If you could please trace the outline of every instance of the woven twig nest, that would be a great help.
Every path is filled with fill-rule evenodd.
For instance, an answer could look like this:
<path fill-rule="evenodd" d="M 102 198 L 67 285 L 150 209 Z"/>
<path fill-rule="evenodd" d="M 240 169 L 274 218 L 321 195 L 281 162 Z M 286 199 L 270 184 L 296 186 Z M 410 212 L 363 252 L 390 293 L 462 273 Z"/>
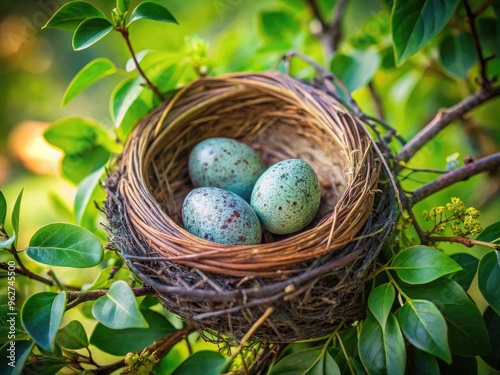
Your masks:
<path fill-rule="evenodd" d="M 156 290 L 166 308 L 194 324 L 217 340 L 240 340 L 253 327 L 253 338 L 270 342 L 288 342 L 320 336 L 331 331 L 342 321 L 352 321 L 364 317 L 366 300 L 365 280 L 383 243 L 389 235 L 395 222 L 395 210 L 390 186 L 383 175 L 380 159 L 362 123 L 351 115 L 340 102 L 323 90 L 280 73 L 235 74 L 214 78 L 201 78 L 184 88 L 173 98 L 142 120 L 128 140 L 115 172 L 106 182 L 108 197 L 106 205 L 111 241 L 116 244 L 130 268 L 145 282 Z M 263 244 L 242 246 L 218 244 L 196 237 L 182 228 L 181 210 L 183 199 L 193 187 L 188 176 L 188 155 L 196 144 L 209 137 L 231 137 L 250 145 L 270 165 L 283 159 L 298 158 L 307 161 L 316 172 L 321 184 L 321 205 L 315 220 L 303 231 L 288 236 L 264 235 Z M 272 312 L 258 327 L 254 324 L 265 311 Z"/>

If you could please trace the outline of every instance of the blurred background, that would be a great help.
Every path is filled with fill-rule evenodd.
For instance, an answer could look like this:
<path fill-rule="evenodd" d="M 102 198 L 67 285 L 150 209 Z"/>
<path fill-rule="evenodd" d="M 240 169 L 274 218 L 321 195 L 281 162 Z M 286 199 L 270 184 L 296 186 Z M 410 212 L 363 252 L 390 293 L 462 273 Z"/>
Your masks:
<path fill-rule="evenodd" d="M 113 130 L 109 107 L 109 98 L 120 77 L 109 77 L 94 85 L 63 107 L 61 101 L 67 85 L 79 70 L 95 57 L 108 57 L 119 67 L 124 68 L 130 56 L 120 35 L 113 33 L 90 48 L 75 53 L 71 46 L 71 33 L 59 30 L 41 28 L 65 0 L 18 0 L 0 2 L 0 187 L 11 206 L 20 190 L 25 187 L 24 198 L 21 210 L 21 229 L 20 247 L 25 246 L 36 229 L 45 224 L 58 221 L 71 222 L 73 218 L 72 210 L 76 186 L 59 174 L 62 153 L 44 142 L 42 132 L 53 122 L 64 117 L 77 116 L 93 118 Z M 167 51 L 182 58 L 191 53 L 185 40 L 203 40 L 203 45 L 208 45 L 206 61 L 210 74 L 238 71 L 261 71 L 271 69 L 282 69 L 281 56 L 289 50 L 300 51 L 327 68 L 330 64 L 315 33 L 318 27 L 304 1 L 300 0 L 192 0 L 188 1 L 164 0 L 158 2 L 167 7 L 179 21 L 178 25 L 150 21 L 138 22 L 130 27 L 131 40 L 136 52 L 151 49 Z M 374 105 L 373 92 L 378 96 L 387 122 L 396 128 L 403 137 L 410 138 L 441 108 L 450 106 L 477 89 L 473 80 L 477 75 L 477 66 L 471 67 L 466 80 L 456 78 L 442 70 L 436 52 L 439 40 L 432 42 L 400 67 L 395 67 L 389 32 L 389 1 L 371 2 L 352 0 L 347 4 L 342 21 L 343 34 L 339 54 L 371 52 L 376 54 L 375 62 L 365 59 L 366 69 L 376 69 L 369 88 L 365 84 L 354 91 L 354 97 L 367 113 L 376 116 L 380 110 Z M 462 165 L 465 156 L 476 157 L 498 151 L 500 140 L 498 98 L 478 109 L 473 114 L 450 126 L 423 149 L 410 163 L 412 167 L 442 169 Z M 482 210 L 482 221 L 485 226 L 497 220 L 500 204 L 498 173 L 489 173 L 456 185 L 420 203 L 416 208 L 417 215 L 433 206 L 446 204 L 453 195 Z M 406 189 L 411 190 L 437 175 L 420 173 L 411 175 L 404 183 Z M 313 76 L 314 70 L 305 64 L 295 63 L 291 73 L 300 78 Z M 320 0 L 320 8 L 328 20 L 333 17 L 336 0 Z M 91 0 L 108 15 L 115 4 L 110 0 Z M 452 246 L 449 251 L 463 251 L 458 246 Z M 488 12 L 484 18 L 493 17 Z M 139 1 L 132 1 L 133 8 Z"/>

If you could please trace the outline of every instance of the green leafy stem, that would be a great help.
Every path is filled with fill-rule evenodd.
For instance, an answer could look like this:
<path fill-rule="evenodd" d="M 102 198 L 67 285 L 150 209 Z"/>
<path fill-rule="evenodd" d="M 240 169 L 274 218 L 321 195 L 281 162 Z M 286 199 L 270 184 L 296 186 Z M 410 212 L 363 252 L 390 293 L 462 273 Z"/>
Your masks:
<path fill-rule="evenodd" d="M 111 21 L 97 8 L 91 4 L 84 1 L 72 1 L 62 6 L 49 20 L 43 28 L 55 28 L 73 32 L 72 47 L 77 51 L 85 49 L 91 46 L 108 35 L 112 30 L 120 33 L 124 39 L 138 72 L 144 80 L 147 87 L 151 89 L 162 102 L 165 98 L 156 85 L 150 81 L 141 67 L 131 43 L 129 35 L 129 29 L 130 25 L 139 20 L 144 19 L 177 24 L 178 22 L 168 9 L 157 3 L 146 1 L 139 4 L 128 17 L 130 4 L 130 0 L 116 0 L 116 6 L 111 13 Z"/>

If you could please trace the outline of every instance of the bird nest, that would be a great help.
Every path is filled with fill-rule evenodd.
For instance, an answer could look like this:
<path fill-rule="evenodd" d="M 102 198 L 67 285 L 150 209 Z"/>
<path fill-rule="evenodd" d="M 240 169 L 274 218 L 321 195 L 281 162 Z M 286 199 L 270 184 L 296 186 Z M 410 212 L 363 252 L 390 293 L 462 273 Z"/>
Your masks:
<path fill-rule="evenodd" d="M 240 340 L 250 332 L 255 340 L 282 343 L 321 336 L 335 329 L 340 322 L 351 322 L 364 317 L 366 306 L 366 278 L 373 270 L 375 259 L 394 226 L 396 214 L 393 192 L 385 169 L 381 168 L 382 157 L 362 122 L 323 88 L 302 82 L 279 72 L 257 74 L 241 73 L 212 78 L 201 78 L 180 90 L 175 96 L 142 120 L 131 135 L 113 173 L 106 181 L 107 196 L 106 207 L 110 237 L 133 272 L 157 292 L 165 307 L 195 325 L 214 340 Z M 182 226 L 182 202 L 192 188 L 188 173 L 188 154 L 197 143 L 209 137 L 231 137 L 249 145 L 270 165 L 284 159 L 304 159 L 315 171 L 321 184 L 321 205 L 313 222 L 302 231 L 287 236 L 264 233 L 262 243 L 257 245 L 228 245 L 211 242 L 190 234 Z"/>

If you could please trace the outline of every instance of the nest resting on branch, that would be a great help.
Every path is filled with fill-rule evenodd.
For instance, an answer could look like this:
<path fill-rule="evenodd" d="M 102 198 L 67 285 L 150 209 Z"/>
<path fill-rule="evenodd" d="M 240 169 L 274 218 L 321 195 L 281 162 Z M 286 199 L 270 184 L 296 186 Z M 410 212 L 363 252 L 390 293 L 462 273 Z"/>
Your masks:
<path fill-rule="evenodd" d="M 242 73 L 213 78 L 202 78 L 181 89 L 175 97 L 144 118 L 131 135 L 112 175 L 106 181 L 107 196 L 106 207 L 111 241 L 115 244 L 134 273 L 156 290 L 166 308 L 193 323 L 216 341 L 240 340 L 252 329 L 254 339 L 270 342 L 288 342 L 320 336 L 330 332 L 342 321 L 353 321 L 363 317 L 366 309 L 366 278 L 373 269 L 375 260 L 383 244 L 391 234 L 397 215 L 392 188 L 364 124 L 323 88 L 304 83 L 281 73 L 271 72 L 258 74 Z M 301 232 L 284 237 L 265 233 L 263 244 L 247 246 L 217 244 L 194 236 L 183 229 L 181 213 L 183 199 L 193 187 L 188 176 L 187 161 L 190 151 L 198 142 L 210 137 L 231 137 L 250 145 L 270 165 L 283 159 L 298 158 L 307 161 L 318 175 L 321 186 L 321 205 L 315 220 Z M 254 325 L 266 311 L 272 313 L 261 323 Z"/>

